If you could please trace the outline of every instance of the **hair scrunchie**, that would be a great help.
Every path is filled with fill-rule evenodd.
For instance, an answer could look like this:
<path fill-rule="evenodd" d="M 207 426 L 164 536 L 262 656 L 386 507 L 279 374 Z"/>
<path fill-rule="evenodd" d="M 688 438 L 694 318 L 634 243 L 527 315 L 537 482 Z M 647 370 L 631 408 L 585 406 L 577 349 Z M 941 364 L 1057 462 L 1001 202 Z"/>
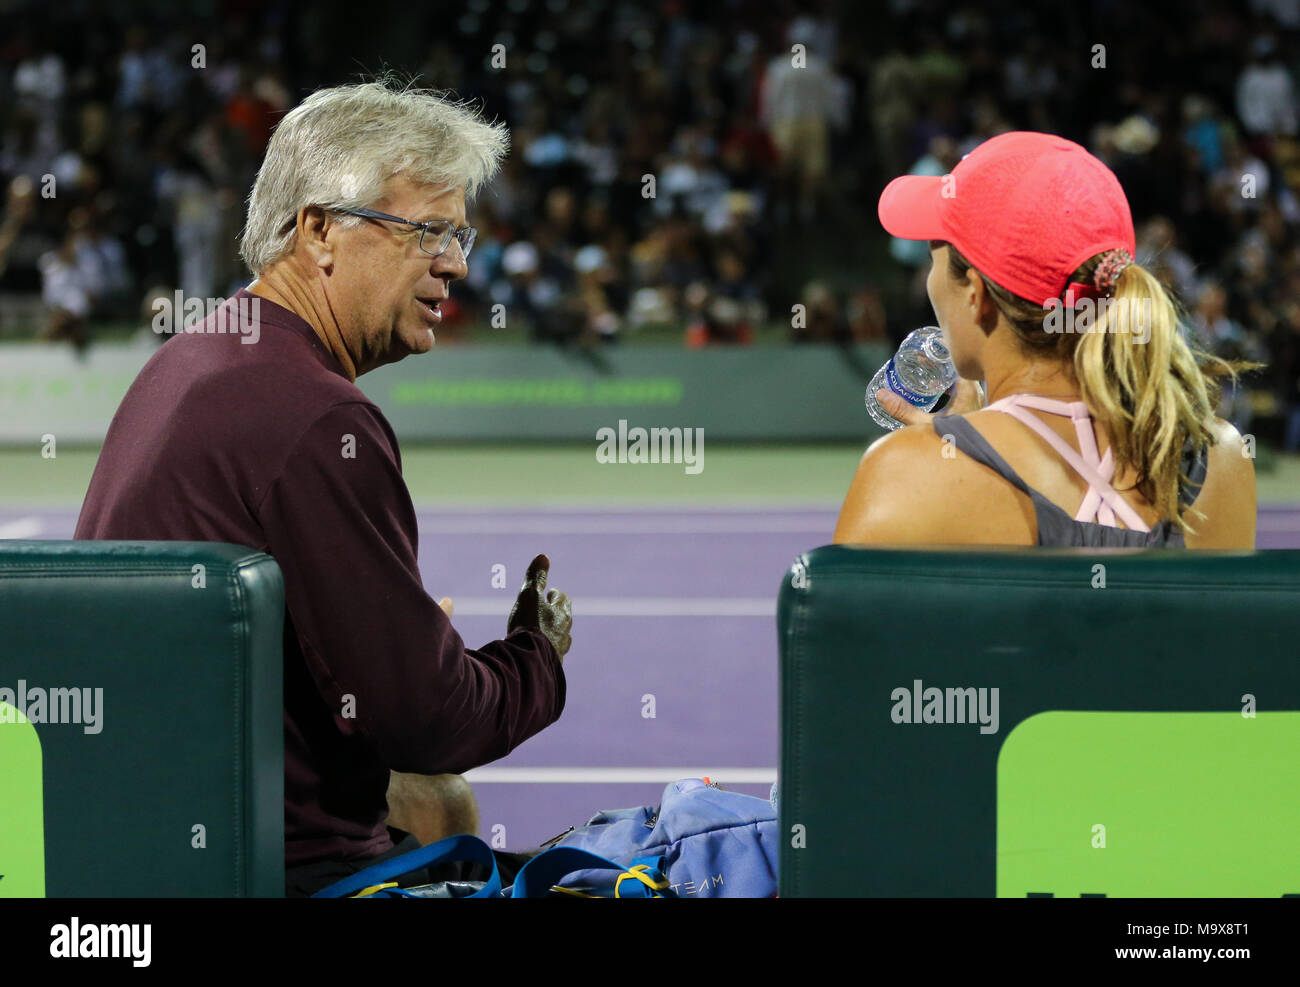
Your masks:
<path fill-rule="evenodd" d="M 1093 282 L 1098 292 L 1102 295 L 1108 297 L 1113 296 L 1116 283 L 1122 271 L 1134 262 L 1134 258 L 1125 249 L 1114 249 L 1106 253 L 1094 272 Z"/>

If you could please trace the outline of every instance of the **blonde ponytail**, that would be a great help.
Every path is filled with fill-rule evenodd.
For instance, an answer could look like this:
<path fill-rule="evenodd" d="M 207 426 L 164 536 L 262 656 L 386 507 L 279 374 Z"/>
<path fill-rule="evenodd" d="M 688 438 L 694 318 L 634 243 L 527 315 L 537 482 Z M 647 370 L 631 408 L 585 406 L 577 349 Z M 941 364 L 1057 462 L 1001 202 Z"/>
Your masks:
<path fill-rule="evenodd" d="M 1117 476 L 1132 468 L 1138 478 L 1137 489 L 1158 511 L 1161 518 L 1176 518 L 1183 531 L 1193 530 L 1180 515 L 1179 484 L 1187 479 L 1180 469 L 1185 445 L 1189 439 L 1197 450 L 1214 443 L 1211 425 L 1220 390 L 1216 377 L 1237 375 L 1233 365 L 1208 354 L 1196 353 L 1186 340 L 1175 302 L 1150 272 L 1132 263 L 1119 276 L 1113 298 L 1105 300 L 1092 329 L 1079 335 L 1072 361 L 1083 400 L 1111 440 Z"/>
<path fill-rule="evenodd" d="M 1083 320 L 1076 313 L 1074 331 L 1048 331 L 1048 326 L 1059 325 L 1061 312 L 1018 297 L 980 275 L 995 302 L 1029 356 L 1053 357 L 1071 365 L 1083 400 L 1110 440 L 1117 478 L 1131 469 L 1137 478 L 1135 488 L 1159 511 L 1159 517 L 1172 519 L 1184 533 L 1195 532 L 1182 513 L 1179 497 L 1181 483 L 1189 478 L 1180 469 L 1186 443 L 1199 450 L 1215 443 L 1212 424 L 1224 377 L 1236 381 L 1239 372 L 1260 368 L 1262 364 L 1226 360 L 1198 350 L 1187 339 L 1184 318 L 1176 302 L 1154 275 L 1134 262 L 1120 272 L 1113 297 L 1094 302 L 1090 319 L 1088 302 L 1082 304 Z M 1087 260 L 1070 280 L 1090 285 L 1104 254 Z M 971 265 L 949 244 L 949 273 L 962 279 Z"/>

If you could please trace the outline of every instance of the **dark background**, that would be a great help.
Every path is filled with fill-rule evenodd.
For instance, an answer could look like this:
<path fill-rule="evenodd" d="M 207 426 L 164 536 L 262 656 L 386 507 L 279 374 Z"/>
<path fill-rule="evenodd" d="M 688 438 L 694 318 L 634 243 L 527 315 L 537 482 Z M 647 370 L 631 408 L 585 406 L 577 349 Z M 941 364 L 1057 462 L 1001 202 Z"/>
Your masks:
<path fill-rule="evenodd" d="M 977 142 L 1009 129 L 1044 129 L 1082 142 L 1116 171 L 1128 192 L 1139 234 L 1140 260 L 1159 272 L 1188 309 L 1188 333 L 1212 353 L 1263 360 L 1269 367 L 1219 409 L 1245 432 L 1258 424 L 1300 450 L 1300 125 L 1300 6 L 1293 0 L 1160 4 L 979 2 L 783 3 L 520 0 L 447 4 L 233 2 L 197 4 L 0 3 L 0 177 L 9 187 L 0 239 L 0 336 L 66 338 L 79 348 L 139 331 L 154 292 L 224 296 L 248 280 L 235 252 L 245 201 L 272 126 L 281 114 L 313 89 L 392 71 L 470 99 L 511 127 L 513 146 L 502 175 L 470 212 L 480 232 L 468 281 L 458 287 L 439 342 L 533 341 L 585 348 L 667 338 L 691 346 L 796 340 L 896 340 L 932 318 L 924 296 L 925 246 L 890 242 L 875 219 L 875 199 L 889 178 L 910 170 L 943 174 Z M 774 79 L 798 40 L 810 60 L 796 87 Z M 815 125 L 783 158 L 778 133 L 792 115 Z M 494 301 L 510 307 L 513 334 L 489 330 L 485 313 Z M 826 170 L 801 180 L 797 169 L 821 156 Z M 790 327 L 794 303 L 808 306 L 807 326 Z M 56 198 L 38 196 L 46 174 L 57 176 Z M 657 176 L 656 199 L 640 195 L 646 174 Z M 191 67 L 194 44 L 205 45 L 206 67 Z M 494 44 L 504 45 L 506 68 L 490 65 Z M 1105 47 L 1105 67 L 1093 67 L 1096 44 Z M 1254 176 L 1255 196 L 1243 194 L 1243 175 Z"/>

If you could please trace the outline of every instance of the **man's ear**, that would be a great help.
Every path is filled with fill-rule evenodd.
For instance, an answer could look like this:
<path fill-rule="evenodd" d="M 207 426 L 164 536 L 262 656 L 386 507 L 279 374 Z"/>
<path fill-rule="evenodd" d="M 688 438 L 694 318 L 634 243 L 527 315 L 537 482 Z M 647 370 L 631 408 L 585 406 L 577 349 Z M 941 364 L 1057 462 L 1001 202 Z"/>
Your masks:
<path fill-rule="evenodd" d="M 297 221 L 298 240 L 306 249 L 313 264 L 325 270 L 333 265 L 333 246 L 330 240 L 333 224 L 332 218 L 328 212 L 318 206 L 309 206 L 299 210 Z"/>

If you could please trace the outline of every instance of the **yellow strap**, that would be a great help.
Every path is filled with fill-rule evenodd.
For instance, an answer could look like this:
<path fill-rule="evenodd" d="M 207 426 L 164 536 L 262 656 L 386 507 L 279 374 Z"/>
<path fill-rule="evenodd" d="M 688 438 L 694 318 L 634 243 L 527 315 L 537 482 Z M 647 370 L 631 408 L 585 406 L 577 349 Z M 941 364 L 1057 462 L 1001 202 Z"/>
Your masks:
<path fill-rule="evenodd" d="M 654 881 L 649 875 L 649 865 L 643 864 L 638 864 L 617 878 L 614 890 L 615 898 L 622 898 L 619 889 L 622 882 L 629 878 L 635 879 L 653 890 L 662 890 L 670 886 L 666 878 L 661 882 Z"/>
<path fill-rule="evenodd" d="M 360 898 L 372 895 L 381 890 L 388 887 L 396 887 L 399 883 L 394 881 L 367 887 L 351 897 L 356 898 Z"/>
<path fill-rule="evenodd" d="M 552 886 L 551 891 L 558 892 L 569 895 L 582 898 L 595 898 L 597 896 L 573 889 L 566 888 L 559 886 Z"/>

